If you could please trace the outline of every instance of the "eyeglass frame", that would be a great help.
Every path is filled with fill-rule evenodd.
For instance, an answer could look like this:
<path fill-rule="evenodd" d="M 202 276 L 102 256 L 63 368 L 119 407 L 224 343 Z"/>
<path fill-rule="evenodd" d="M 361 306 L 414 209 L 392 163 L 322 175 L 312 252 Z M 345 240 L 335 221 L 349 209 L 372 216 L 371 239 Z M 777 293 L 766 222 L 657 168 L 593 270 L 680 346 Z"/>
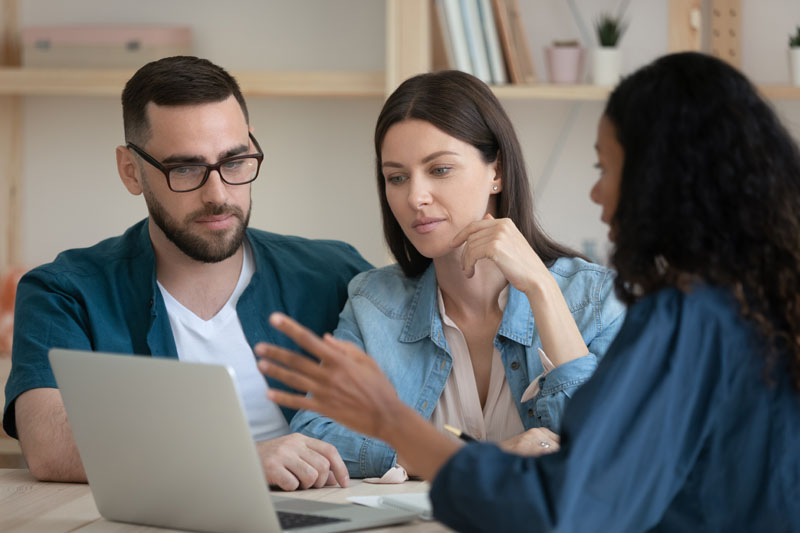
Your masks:
<path fill-rule="evenodd" d="M 126 142 L 126 147 L 132 150 L 146 161 L 164 174 L 169 189 L 175 193 L 191 192 L 203 187 L 207 181 L 212 171 L 216 170 L 223 182 L 233 186 L 251 183 L 258 177 L 260 171 L 260 167 L 263 161 L 264 153 L 252 132 L 248 132 L 249 138 L 253 143 L 258 152 L 254 154 L 245 154 L 233 156 L 219 160 L 216 164 L 198 163 L 177 163 L 168 165 L 164 165 L 141 148 L 130 142 Z M 246 182 L 232 183 L 225 179 L 221 170 L 222 165 L 238 159 L 252 158 L 256 159 L 258 163 L 255 176 Z M 200 184 L 191 189 L 181 190 L 176 190 L 172 187 L 169 174 L 172 170 L 188 166 L 201 166 L 206 168 L 206 173 Z"/>

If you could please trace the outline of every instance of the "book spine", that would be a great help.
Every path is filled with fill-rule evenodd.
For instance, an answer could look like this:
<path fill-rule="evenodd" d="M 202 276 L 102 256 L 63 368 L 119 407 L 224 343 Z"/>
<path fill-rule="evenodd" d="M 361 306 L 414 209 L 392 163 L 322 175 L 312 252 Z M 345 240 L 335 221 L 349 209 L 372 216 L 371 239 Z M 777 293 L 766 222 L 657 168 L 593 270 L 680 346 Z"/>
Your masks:
<path fill-rule="evenodd" d="M 492 0 L 492 5 L 494 9 L 494 16 L 496 21 L 501 44 L 509 79 L 512 84 L 518 84 L 522 82 L 522 76 L 514 44 L 514 40 L 507 6 L 504 0 Z"/>
<path fill-rule="evenodd" d="M 479 10 L 479 0 L 461 0 L 462 13 L 467 41 L 468 49 L 472 63 L 474 75 L 486 83 L 492 83 L 491 73 L 489 63 L 488 55 L 481 25 Z"/>
<path fill-rule="evenodd" d="M 468 48 L 464 24 L 460 7 L 459 0 L 443 0 L 443 5 L 452 46 L 455 68 L 466 73 L 473 74 L 473 69 Z"/>
<path fill-rule="evenodd" d="M 433 38 L 433 49 L 432 53 L 433 69 L 436 70 L 451 69 L 456 68 L 455 63 L 452 40 L 447 23 L 446 15 L 443 0 L 435 0 L 432 12 L 432 25 L 434 33 Z"/>
<path fill-rule="evenodd" d="M 507 79 L 499 37 L 491 3 L 491 0 L 479 0 L 480 14 L 489 61 L 490 70 L 493 84 L 502 85 L 507 83 Z"/>

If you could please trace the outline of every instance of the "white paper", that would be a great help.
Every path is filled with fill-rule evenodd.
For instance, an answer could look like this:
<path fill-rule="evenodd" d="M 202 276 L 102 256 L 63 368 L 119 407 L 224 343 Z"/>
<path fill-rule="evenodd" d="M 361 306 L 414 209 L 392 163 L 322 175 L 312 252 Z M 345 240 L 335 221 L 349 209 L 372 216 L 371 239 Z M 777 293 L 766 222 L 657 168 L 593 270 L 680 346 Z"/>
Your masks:
<path fill-rule="evenodd" d="M 359 496 L 355 496 L 347 497 L 347 500 L 353 503 L 375 508 L 386 508 L 399 509 L 414 512 L 421 518 L 425 520 L 433 520 L 433 515 L 432 508 L 427 491 L 421 493 L 405 493 L 381 495 Z"/>

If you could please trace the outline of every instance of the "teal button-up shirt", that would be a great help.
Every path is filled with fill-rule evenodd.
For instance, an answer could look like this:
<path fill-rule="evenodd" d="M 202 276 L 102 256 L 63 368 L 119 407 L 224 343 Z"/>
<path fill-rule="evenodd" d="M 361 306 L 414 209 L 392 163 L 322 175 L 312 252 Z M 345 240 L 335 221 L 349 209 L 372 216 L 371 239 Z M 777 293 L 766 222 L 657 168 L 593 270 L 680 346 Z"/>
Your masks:
<path fill-rule="evenodd" d="M 90 248 L 69 250 L 60 254 L 54 262 L 32 269 L 19 283 L 16 300 L 12 368 L 5 390 L 6 403 L 2 425 L 9 435 L 17 437 L 14 403 L 18 396 L 30 388 L 57 388 L 46 354 L 53 347 L 177 358 L 177 351 L 166 309 L 156 282 L 155 259 L 146 219 L 129 228 L 122 236 L 105 240 Z M 237 311 L 245 336 L 252 347 L 261 340 L 297 350 L 293 342 L 268 326 L 268 316 L 275 311 L 286 313 L 318 333 L 332 331 L 346 299 L 346 285 L 354 275 L 371 267 L 352 246 L 337 241 L 311 240 L 248 229 L 247 236 L 253 251 L 255 271 L 248 286 L 238 301 Z M 269 379 L 269 387 L 286 389 L 285 384 Z M 294 411 L 283 409 L 286 420 L 291 420 Z"/>

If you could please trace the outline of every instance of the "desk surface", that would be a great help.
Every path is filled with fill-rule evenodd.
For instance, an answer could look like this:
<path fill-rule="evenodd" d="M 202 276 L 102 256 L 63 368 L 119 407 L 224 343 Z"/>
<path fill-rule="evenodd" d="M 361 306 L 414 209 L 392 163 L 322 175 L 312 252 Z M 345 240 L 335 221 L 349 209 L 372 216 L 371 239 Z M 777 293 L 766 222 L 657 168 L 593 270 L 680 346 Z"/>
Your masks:
<path fill-rule="evenodd" d="M 0 469 L 0 531 L 7 533 L 16 532 L 41 532 L 56 533 L 77 531 L 82 533 L 97 532 L 121 532 L 144 531 L 163 532 L 168 530 L 107 521 L 100 516 L 88 485 L 82 484 L 37 482 L 26 469 Z M 364 483 L 359 480 L 352 480 L 348 489 L 334 488 L 315 489 L 279 494 L 287 496 L 345 504 L 348 496 L 410 492 L 420 492 L 428 489 L 425 482 L 408 482 L 398 485 L 377 485 Z M 373 530 L 391 532 L 444 532 L 449 530 L 439 523 L 419 520 L 408 524 Z"/>

